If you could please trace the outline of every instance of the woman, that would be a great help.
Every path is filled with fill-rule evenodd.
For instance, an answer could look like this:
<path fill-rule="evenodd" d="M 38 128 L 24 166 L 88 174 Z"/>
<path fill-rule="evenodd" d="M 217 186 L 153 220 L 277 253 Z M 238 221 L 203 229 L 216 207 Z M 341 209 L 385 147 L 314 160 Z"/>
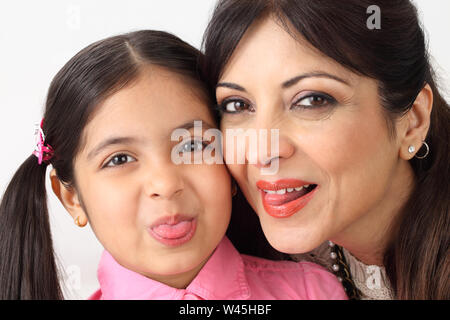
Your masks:
<path fill-rule="evenodd" d="M 227 160 L 227 165 L 259 219 L 265 235 L 272 246 L 282 252 L 291 254 L 313 252 L 301 258 L 307 257 L 330 267 L 339 277 L 351 298 L 450 299 L 449 226 L 449 165 L 450 113 L 448 104 L 439 93 L 429 61 L 422 30 L 419 24 L 416 9 L 408 0 L 353 1 L 257 0 L 252 1 L 224 0 L 218 3 L 204 37 L 205 72 L 211 87 L 215 90 L 222 129 L 279 130 L 278 153 L 265 158 L 259 153 L 257 163 L 248 160 L 256 154 L 246 146 L 244 164 L 236 164 Z M 375 3 L 380 14 L 377 28 L 369 28 L 370 10 Z M 275 175 L 261 175 L 261 169 L 275 164 L 279 168 Z"/>

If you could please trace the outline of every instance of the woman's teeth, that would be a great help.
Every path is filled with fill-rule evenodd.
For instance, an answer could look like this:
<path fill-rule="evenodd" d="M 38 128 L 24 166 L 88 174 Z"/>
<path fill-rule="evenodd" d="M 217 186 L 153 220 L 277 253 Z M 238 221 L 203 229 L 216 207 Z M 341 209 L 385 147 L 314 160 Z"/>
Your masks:
<path fill-rule="evenodd" d="M 292 188 L 288 188 L 276 190 L 262 190 L 266 193 L 271 194 L 283 194 L 296 191 L 300 191 L 304 188 L 307 188 L 311 185 L 305 185 L 301 187 Z"/>

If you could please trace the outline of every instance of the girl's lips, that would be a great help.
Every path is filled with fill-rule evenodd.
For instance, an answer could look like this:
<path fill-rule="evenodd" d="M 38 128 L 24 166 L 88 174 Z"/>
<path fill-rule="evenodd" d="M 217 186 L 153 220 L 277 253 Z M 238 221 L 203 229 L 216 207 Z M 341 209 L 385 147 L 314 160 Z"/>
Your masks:
<path fill-rule="evenodd" d="M 301 210 L 314 196 L 318 189 L 318 185 L 312 183 L 294 179 L 283 179 L 275 182 L 259 181 L 257 182 L 257 186 L 260 190 L 261 195 L 264 208 L 267 213 L 273 217 L 278 218 L 285 218 L 290 216 Z"/>
<path fill-rule="evenodd" d="M 196 229 L 196 218 L 191 218 L 179 216 L 174 217 L 167 217 L 160 219 L 148 228 L 150 234 L 155 239 L 164 245 L 172 247 L 181 245 L 187 242 L 192 238 L 195 233 Z"/>

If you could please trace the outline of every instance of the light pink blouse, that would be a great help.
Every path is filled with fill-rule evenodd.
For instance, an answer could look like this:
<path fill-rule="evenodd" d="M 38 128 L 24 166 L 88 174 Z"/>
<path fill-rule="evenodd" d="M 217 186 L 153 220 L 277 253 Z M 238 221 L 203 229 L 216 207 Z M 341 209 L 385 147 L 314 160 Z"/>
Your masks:
<path fill-rule="evenodd" d="M 205 265 L 186 289 L 177 289 L 151 279 L 123 267 L 105 250 L 102 255 L 98 269 L 98 279 L 101 287 L 88 299 L 107 299 L 166 300 L 275 300 L 282 299 L 286 300 L 321 299 L 348 299 L 340 283 L 335 276 L 327 271 L 322 267 L 309 262 L 273 261 L 241 254 L 234 247 L 228 238 L 224 237 Z"/>

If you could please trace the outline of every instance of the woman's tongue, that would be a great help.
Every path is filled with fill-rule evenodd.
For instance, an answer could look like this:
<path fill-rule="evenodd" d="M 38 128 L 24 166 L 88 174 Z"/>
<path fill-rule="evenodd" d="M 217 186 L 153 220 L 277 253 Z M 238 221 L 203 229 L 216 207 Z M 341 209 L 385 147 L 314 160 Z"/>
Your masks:
<path fill-rule="evenodd" d="M 265 202 L 270 205 L 275 206 L 283 205 L 284 204 L 297 199 L 306 194 L 308 191 L 303 188 L 303 189 L 299 191 L 287 192 L 284 194 L 271 194 L 265 193 L 264 198 Z"/>

